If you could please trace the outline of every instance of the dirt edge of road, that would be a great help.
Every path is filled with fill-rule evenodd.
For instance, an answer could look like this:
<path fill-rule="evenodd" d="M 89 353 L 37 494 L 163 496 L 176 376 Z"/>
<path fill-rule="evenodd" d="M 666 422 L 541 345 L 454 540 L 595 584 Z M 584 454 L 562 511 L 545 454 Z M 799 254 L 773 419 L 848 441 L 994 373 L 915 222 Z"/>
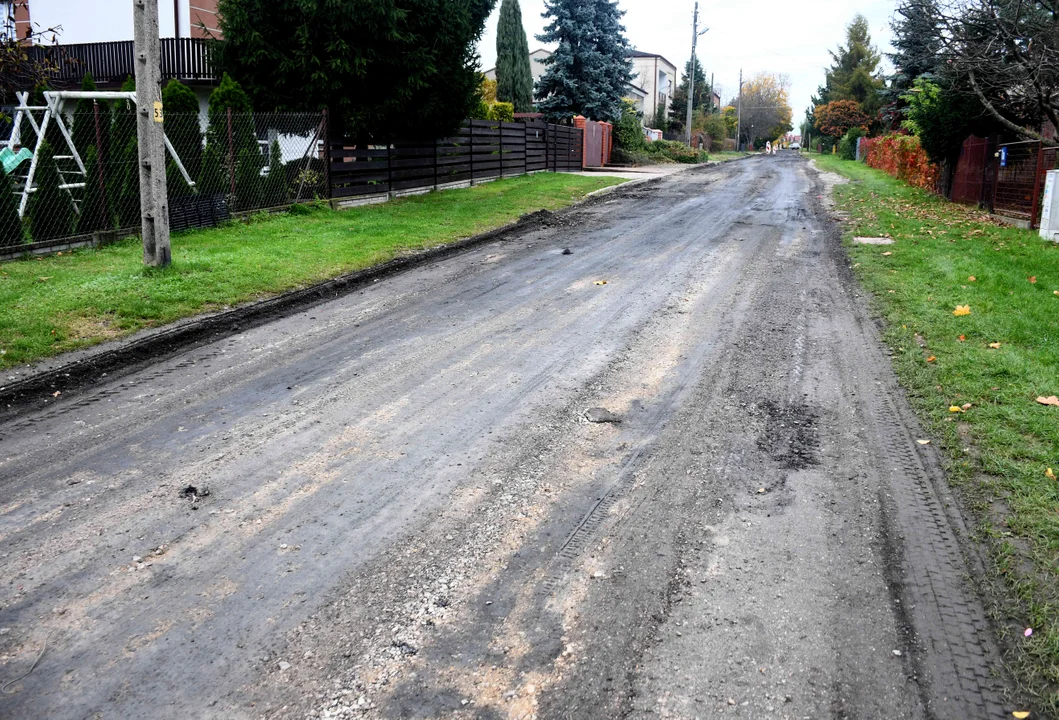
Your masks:
<path fill-rule="evenodd" d="M 570 213 L 599 202 L 615 193 L 661 181 L 665 176 L 632 180 L 592 192 L 576 203 L 557 211 L 539 210 L 500 227 L 458 241 L 400 257 L 366 269 L 342 275 L 323 282 L 216 313 L 203 315 L 139 333 L 129 338 L 44 360 L 23 377 L 0 387 L 0 420 L 50 406 L 103 379 L 111 380 L 191 348 L 219 340 L 348 294 L 380 280 L 436 261 L 446 259 L 485 243 L 552 223 Z M 687 169 L 693 172 L 716 166 L 704 165 Z"/>
<path fill-rule="evenodd" d="M 975 500 L 962 488 L 950 485 L 946 456 L 934 446 L 919 448 L 918 458 L 942 506 L 965 564 L 969 584 L 984 608 L 988 628 L 987 637 L 998 652 L 1003 667 L 994 668 L 994 678 L 999 680 L 1006 694 L 1005 700 L 1021 707 L 1027 705 L 1028 697 L 1011 662 L 1014 650 L 1010 635 L 1005 635 L 999 626 L 1006 622 L 997 611 L 1004 603 L 1016 600 L 1007 588 L 1001 587 L 990 572 L 992 548 L 982 540 L 978 528 L 981 516 L 974 506 Z M 851 180 L 822 168 L 810 159 L 809 165 L 820 184 L 821 192 L 811 202 L 832 219 L 829 229 L 834 262 L 845 285 L 859 295 L 854 311 L 872 327 L 880 352 L 889 352 L 889 347 L 883 337 L 887 322 L 873 309 L 872 295 L 858 280 L 843 240 L 846 214 L 838 210 L 833 195 L 834 188 Z M 892 535 L 895 529 L 893 500 L 886 504 L 888 534 L 882 539 L 889 562 L 887 569 L 888 582 L 896 602 L 894 606 L 904 634 L 916 645 L 917 629 L 907 606 L 899 601 L 907 588 L 907 580 L 901 570 L 905 557 L 901 537 Z M 905 426 L 914 433 L 920 421 L 910 403 L 905 400 L 889 409 L 901 417 Z M 908 391 L 894 369 L 890 396 L 904 397 Z M 914 657 L 914 667 L 922 676 L 921 657 Z"/>

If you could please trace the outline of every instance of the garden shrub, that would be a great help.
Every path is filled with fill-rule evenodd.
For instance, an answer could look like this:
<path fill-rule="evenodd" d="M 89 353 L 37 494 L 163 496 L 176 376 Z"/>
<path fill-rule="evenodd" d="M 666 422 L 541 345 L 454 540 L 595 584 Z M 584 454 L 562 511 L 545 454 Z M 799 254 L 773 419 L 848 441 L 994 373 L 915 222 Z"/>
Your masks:
<path fill-rule="evenodd" d="M 514 107 L 513 103 L 507 102 L 495 102 L 489 108 L 488 119 L 493 121 L 510 122 L 514 122 Z"/>
<path fill-rule="evenodd" d="M 865 154 L 865 162 L 870 167 L 881 170 L 911 185 L 934 192 L 941 174 L 939 166 L 931 162 L 915 136 L 891 134 L 884 136 L 865 140 L 862 148 Z"/>
<path fill-rule="evenodd" d="M 866 131 L 860 127 L 853 127 L 848 130 L 839 143 L 838 154 L 842 159 L 852 161 L 856 159 L 857 139 L 867 136 Z"/>
<path fill-rule="evenodd" d="M 99 172 L 99 155 L 95 145 L 88 145 L 84 160 L 86 169 L 85 184 L 85 189 L 76 230 L 77 234 L 86 234 L 113 227 L 113 219 L 105 187 L 100 187 Z"/>
<path fill-rule="evenodd" d="M 14 192 L 14 187 L 8 175 L 0 168 L 0 247 L 9 247 L 24 243 L 24 232 L 22 222 L 18 215 L 18 197 Z"/>
<path fill-rule="evenodd" d="M 621 116 L 613 128 L 613 138 L 616 147 L 630 152 L 642 150 L 645 145 L 641 115 L 630 101 L 625 99 Z"/>
<path fill-rule="evenodd" d="M 76 214 L 71 196 L 67 191 L 60 188 L 61 181 L 51 145 L 45 140 L 40 146 L 35 177 L 36 190 L 31 197 L 28 209 L 32 236 L 35 241 L 42 241 L 70 235 L 74 229 Z"/>

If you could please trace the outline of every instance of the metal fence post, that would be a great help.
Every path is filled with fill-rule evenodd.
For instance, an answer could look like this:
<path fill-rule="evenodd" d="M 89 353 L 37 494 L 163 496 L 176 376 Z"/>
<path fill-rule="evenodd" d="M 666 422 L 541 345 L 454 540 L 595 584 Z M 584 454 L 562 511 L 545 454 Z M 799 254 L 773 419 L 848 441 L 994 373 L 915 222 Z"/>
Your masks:
<path fill-rule="evenodd" d="M 323 108 L 322 113 L 324 148 L 324 168 L 327 198 L 332 200 L 333 192 L 331 178 L 331 141 L 329 117 L 327 108 Z"/>
<path fill-rule="evenodd" d="M 1037 146 L 1037 155 L 1035 168 L 1034 187 L 1032 199 L 1032 205 L 1030 226 L 1032 230 L 1038 227 L 1038 214 L 1040 210 L 1041 192 L 1041 184 L 1043 169 L 1043 158 L 1044 154 L 1042 142 L 1038 141 Z"/>
<path fill-rule="evenodd" d="M 235 161 L 233 139 L 232 108 L 228 106 L 226 115 L 227 117 L 227 131 L 229 167 L 230 185 L 230 195 L 234 197 L 236 189 L 235 180 Z"/>
<path fill-rule="evenodd" d="M 504 131 L 503 127 L 504 123 L 501 119 L 498 123 L 498 129 L 500 134 L 499 139 L 500 154 L 499 155 L 500 162 L 499 177 L 503 179 L 503 160 L 504 148 L 503 135 Z"/>
<path fill-rule="evenodd" d="M 442 141 L 438 138 L 435 138 L 433 142 L 433 151 L 432 155 L 433 163 L 433 188 L 437 191 L 438 183 L 438 159 L 439 143 Z"/>
<path fill-rule="evenodd" d="M 469 142 L 470 173 L 470 184 L 473 185 L 475 180 L 474 167 L 474 144 L 473 125 L 474 119 L 468 120 Z"/>

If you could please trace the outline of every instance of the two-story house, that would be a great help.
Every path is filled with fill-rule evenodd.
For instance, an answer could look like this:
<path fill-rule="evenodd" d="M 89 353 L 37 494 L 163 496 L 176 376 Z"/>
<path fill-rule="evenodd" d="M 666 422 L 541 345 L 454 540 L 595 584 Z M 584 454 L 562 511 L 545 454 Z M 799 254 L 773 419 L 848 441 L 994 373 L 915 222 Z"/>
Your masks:
<path fill-rule="evenodd" d="M 628 99 L 633 100 L 643 112 L 645 125 L 651 126 L 660 107 L 668 115 L 673 94 L 677 83 L 677 67 L 661 55 L 634 50 L 628 54 L 633 66 L 633 77 L 631 84 L 640 92 L 627 94 Z"/>
<path fill-rule="evenodd" d="M 78 3 L 61 0 L 0 0 L 0 16 L 13 18 L 16 37 L 25 38 L 31 26 L 35 31 L 54 29 L 59 52 L 49 55 L 58 66 L 48 82 L 56 89 L 73 89 L 78 87 L 85 72 L 90 72 L 99 89 L 114 90 L 134 74 L 133 15 L 130 0 L 96 0 Z M 161 74 L 163 83 L 173 78 L 181 80 L 196 92 L 204 116 L 209 94 L 219 81 L 219 73 L 207 43 L 208 38 L 221 38 L 217 10 L 217 0 L 173 0 L 160 3 L 159 18 Z M 30 52 L 47 52 L 45 47 Z"/>

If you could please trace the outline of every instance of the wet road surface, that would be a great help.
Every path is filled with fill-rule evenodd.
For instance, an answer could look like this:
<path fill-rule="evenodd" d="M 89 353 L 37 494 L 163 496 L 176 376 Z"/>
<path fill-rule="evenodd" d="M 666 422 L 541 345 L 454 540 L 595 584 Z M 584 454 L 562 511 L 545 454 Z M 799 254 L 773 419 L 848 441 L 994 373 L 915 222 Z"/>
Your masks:
<path fill-rule="evenodd" d="M 794 155 L 749 159 L 621 190 L 542 224 L 222 341 L 192 350 L 4 425 L 0 450 L 0 683 L 34 670 L 0 694 L 0 716 L 7 718 L 612 718 L 729 716 L 751 718 L 982 718 L 1007 716 L 991 630 L 969 579 L 978 569 L 960 540 L 966 532 L 930 446 L 923 447 L 821 202 L 824 189 L 809 165 Z M 592 408 L 606 409 L 621 422 L 589 422 Z"/>

